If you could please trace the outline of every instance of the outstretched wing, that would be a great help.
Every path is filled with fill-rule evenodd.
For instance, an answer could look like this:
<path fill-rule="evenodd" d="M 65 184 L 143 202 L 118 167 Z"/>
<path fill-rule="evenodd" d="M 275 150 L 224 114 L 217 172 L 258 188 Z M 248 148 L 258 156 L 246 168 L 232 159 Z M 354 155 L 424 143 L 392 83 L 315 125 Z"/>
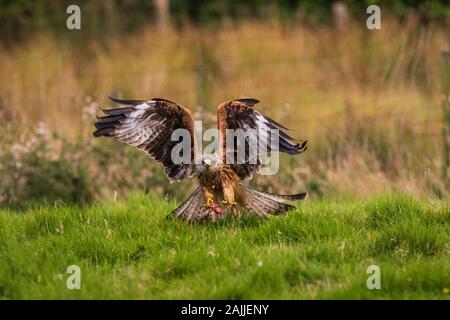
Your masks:
<path fill-rule="evenodd" d="M 170 180 L 179 180 L 193 176 L 195 168 L 194 163 L 194 124 L 191 112 L 187 109 L 173 102 L 163 99 L 155 98 L 147 101 L 141 100 L 122 100 L 110 98 L 113 101 L 119 104 L 129 106 L 119 108 L 103 110 L 104 116 L 98 117 L 98 121 L 94 124 L 97 130 L 92 134 L 96 137 L 102 136 L 115 138 L 122 142 L 126 143 L 144 151 L 156 160 L 162 163 Z M 190 135 L 190 159 L 189 163 L 178 163 L 181 161 L 173 161 L 171 156 L 173 147 L 180 141 L 171 141 L 172 132 L 177 129 L 186 129 Z M 180 150 L 180 157 L 184 156 Z"/>
<path fill-rule="evenodd" d="M 250 178 L 254 172 L 259 172 L 261 166 L 260 151 L 279 151 L 293 155 L 301 153 L 305 151 L 307 141 L 298 142 L 283 131 L 288 129 L 279 123 L 255 110 L 254 107 L 259 101 L 255 99 L 239 99 L 231 101 L 225 102 L 220 105 L 217 110 L 220 135 L 220 148 L 222 161 L 230 164 L 234 170 L 242 180 Z M 233 137 L 227 136 L 230 132 L 235 132 Z M 260 148 L 254 147 L 258 144 Z M 278 145 L 275 143 L 278 139 Z M 237 137 L 241 134 L 241 138 Z M 231 129 L 234 131 L 227 131 Z"/>

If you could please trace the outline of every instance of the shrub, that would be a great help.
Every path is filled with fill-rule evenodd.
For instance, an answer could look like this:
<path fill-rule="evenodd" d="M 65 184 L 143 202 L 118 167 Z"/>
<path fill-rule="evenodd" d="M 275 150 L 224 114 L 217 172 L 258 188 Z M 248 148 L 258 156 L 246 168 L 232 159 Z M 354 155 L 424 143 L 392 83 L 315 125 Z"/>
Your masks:
<path fill-rule="evenodd" d="M 7 137 L 4 141 L 0 155 L 0 203 L 14 204 L 44 201 L 53 202 L 57 200 L 84 204 L 93 200 L 96 192 L 96 183 L 89 173 L 86 163 L 83 159 L 87 150 L 79 143 L 71 143 L 55 134 L 51 134 L 44 123 L 40 123 L 37 128 L 19 136 L 16 131 L 10 127 L 3 133 L 3 137 Z"/>

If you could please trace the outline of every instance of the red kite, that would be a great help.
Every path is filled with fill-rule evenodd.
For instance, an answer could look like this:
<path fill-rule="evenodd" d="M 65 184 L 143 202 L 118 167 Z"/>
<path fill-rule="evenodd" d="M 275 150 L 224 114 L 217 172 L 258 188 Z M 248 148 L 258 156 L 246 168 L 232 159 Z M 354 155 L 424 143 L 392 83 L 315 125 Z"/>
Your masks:
<path fill-rule="evenodd" d="M 111 100 L 126 107 L 103 110 L 105 115 L 97 118 L 95 136 L 112 137 L 142 150 L 164 166 L 166 174 L 171 181 L 176 181 L 196 177 L 199 185 L 189 198 L 171 213 L 175 216 L 190 221 L 194 221 L 222 217 L 229 212 L 235 213 L 238 208 L 247 209 L 261 217 L 283 213 L 295 207 L 285 201 L 306 200 L 308 193 L 282 195 L 263 192 L 241 183 L 260 171 L 262 165 L 260 157 L 253 158 L 249 151 L 253 143 L 249 138 L 257 136 L 260 140 L 265 142 L 269 152 L 273 150 L 294 155 L 305 152 L 307 140 L 298 143 L 283 130 L 288 130 L 282 125 L 257 111 L 254 107 L 259 101 L 255 99 L 238 99 L 222 103 L 217 109 L 219 136 L 218 153 L 197 156 L 195 151 L 201 143 L 195 142 L 194 122 L 191 112 L 186 108 L 168 100 L 156 98 L 149 100 L 122 100 L 111 98 Z M 188 156 L 189 161 L 180 162 L 173 159 L 172 150 L 180 142 L 171 140 L 172 134 L 177 128 L 189 132 L 190 148 L 184 156 Z M 245 152 L 240 161 L 227 161 L 239 157 L 238 146 L 228 144 L 230 130 L 239 130 L 247 137 L 244 141 Z M 278 145 L 274 147 L 270 142 L 273 137 L 277 139 Z"/>

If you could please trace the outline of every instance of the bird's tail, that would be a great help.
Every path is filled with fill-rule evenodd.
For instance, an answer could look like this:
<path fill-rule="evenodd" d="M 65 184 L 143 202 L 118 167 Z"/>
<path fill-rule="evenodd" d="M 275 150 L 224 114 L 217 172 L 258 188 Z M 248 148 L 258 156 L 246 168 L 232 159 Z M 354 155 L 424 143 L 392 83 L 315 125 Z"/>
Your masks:
<path fill-rule="evenodd" d="M 273 214 L 275 215 L 283 213 L 295 208 L 295 207 L 284 202 L 289 201 L 306 200 L 308 193 L 304 193 L 289 195 L 282 195 L 269 193 L 258 190 L 244 184 L 240 183 L 240 186 L 244 196 L 246 209 L 254 212 L 259 215 L 257 216 L 264 217 L 268 214 Z M 204 197 L 200 187 L 198 187 L 183 203 L 172 212 L 172 215 L 178 218 L 189 221 L 198 221 L 216 216 L 215 212 L 209 207 L 205 207 L 204 202 Z"/>
<path fill-rule="evenodd" d="M 269 193 L 255 189 L 247 185 L 240 183 L 240 185 L 244 193 L 245 203 L 246 208 L 251 211 L 255 212 L 259 216 L 264 217 L 268 214 L 273 214 L 275 215 L 283 213 L 295 208 L 295 207 L 284 202 L 287 201 L 306 200 L 309 193 L 304 193 L 289 195 L 281 195 L 277 194 Z"/>
<path fill-rule="evenodd" d="M 189 221 L 197 221 L 205 219 L 207 217 L 213 216 L 214 213 L 212 209 L 204 206 L 204 197 L 200 187 L 198 187 L 183 203 L 172 212 L 172 215 L 178 218 Z"/>

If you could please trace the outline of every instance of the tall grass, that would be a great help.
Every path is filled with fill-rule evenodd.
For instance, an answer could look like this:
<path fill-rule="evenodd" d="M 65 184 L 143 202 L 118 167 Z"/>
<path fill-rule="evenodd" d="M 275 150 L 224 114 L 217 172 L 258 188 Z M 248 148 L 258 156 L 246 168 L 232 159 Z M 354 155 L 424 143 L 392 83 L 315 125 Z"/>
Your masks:
<path fill-rule="evenodd" d="M 12 48 L 0 48 L 0 114 L 11 121 L 16 140 L 27 140 L 26 128 L 35 128 L 39 121 L 45 121 L 51 130 L 81 145 L 90 145 L 93 115 L 98 107 L 107 105 L 106 95 L 110 94 L 133 98 L 165 97 L 192 108 L 196 116 L 207 120 L 214 119 L 215 107 L 222 101 L 244 96 L 256 97 L 262 101 L 259 107 L 263 112 L 293 128 L 293 136 L 311 141 L 309 151 L 297 159 L 283 159 L 282 173 L 278 176 L 258 178 L 258 184 L 281 192 L 307 188 L 316 195 L 362 196 L 391 189 L 400 189 L 416 194 L 444 197 L 447 192 L 438 177 L 442 149 L 440 135 L 441 125 L 440 51 L 449 48 L 450 40 L 445 25 L 419 24 L 413 15 L 401 22 L 384 16 L 381 30 L 370 31 L 361 23 L 353 21 L 343 30 L 329 25 L 283 24 L 276 20 L 247 22 L 219 27 L 196 27 L 188 25 L 162 33 L 150 26 L 127 38 L 112 37 L 100 42 L 75 42 L 82 45 L 72 45 L 69 40 L 56 40 L 51 34 L 40 34 Z M 117 158 L 118 163 L 113 164 L 122 177 L 131 181 L 126 188 L 133 187 L 134 176 L 126 176 L 129 169 Z M 164 179 L 152 180 L 134 184 L 136 188 L 153 188 L 164 184 Z M 141 160 L 142 166 L 133 170 L 146 172 L 151 164 L 143 160 L 144 156 L 130 150 L 130 156 Z M 85 163 L 87 171 L 114 170 L 109 167 L 96 166 L 97 161 Z M 127 147 L 108 144 L 111 151 Z M 123 189 L 105 186 L 109 193 Z M 85 157 L 91 159 L 94 153 L 88 152 Z M 70 34 L 71 41 L 78 36 Z"/>

